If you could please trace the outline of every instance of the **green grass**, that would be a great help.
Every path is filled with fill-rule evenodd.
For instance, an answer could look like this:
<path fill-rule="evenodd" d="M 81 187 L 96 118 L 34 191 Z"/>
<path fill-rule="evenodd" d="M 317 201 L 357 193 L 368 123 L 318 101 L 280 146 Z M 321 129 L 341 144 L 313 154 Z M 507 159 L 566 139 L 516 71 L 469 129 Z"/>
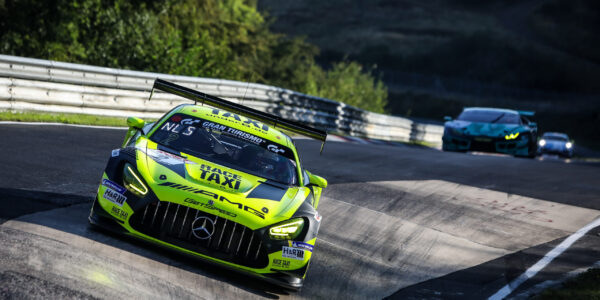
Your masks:
<path fill-rule="evenodd" d="M 533 299 L 545 300 L 543 299 L 600 299 L 600 269 L 596 268 L 592 268 L 578 276 L 563 283 L 560 287 L 547 289 Z"/>
<path fill-rule="evenodd" d="M 37 122 L 47 122 L 71 124 L 93 125 L 102 126 L 113 126 L 126 127 L 126 117 L 109 117 L 80 114 L 47 113 L 29 112 L 14 112 L 6 111 L 4 112 L 0 112 L 0 120 L 3 121 Z"/>

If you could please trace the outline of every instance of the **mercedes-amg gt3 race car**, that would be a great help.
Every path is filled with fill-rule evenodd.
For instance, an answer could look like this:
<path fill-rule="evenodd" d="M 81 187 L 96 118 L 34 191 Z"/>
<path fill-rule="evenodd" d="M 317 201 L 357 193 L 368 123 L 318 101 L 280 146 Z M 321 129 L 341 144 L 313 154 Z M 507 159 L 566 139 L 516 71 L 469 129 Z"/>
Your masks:
<path fill-rule="evenodd" d="M 303 169 L 293 139 L 275 127 L 325 141 L 325 132 L 158 79 L 153 88 L 188 98 L 211 106 L 184 104 L 177 106 L 154 123 L 146 124 L 141 119 L 130 117 L 127 121 L 130 128 L 121 148 L 113 150 L 104 172 L 89 218 L 91 224 L 141 239 L 188 255 L 252 274 L 287 288 L 298 289 L 302 286 L 312 255 L 321 219 L 317 210 L 322 190 L 328 185 L 326 180 Z"/>
<path fill-rule="evenodd" d="M 461 114 L 454 121 L 449 117 L 445 117 L 444 131 L 442 139 L 444 151 L 474 151 L 493 152 L 533 158 L 536 154 L 537 148 L 537 124 L 527 119 L 526 116 L 533 116 L 535 112 L 492 108 L 464 108 Z"/>

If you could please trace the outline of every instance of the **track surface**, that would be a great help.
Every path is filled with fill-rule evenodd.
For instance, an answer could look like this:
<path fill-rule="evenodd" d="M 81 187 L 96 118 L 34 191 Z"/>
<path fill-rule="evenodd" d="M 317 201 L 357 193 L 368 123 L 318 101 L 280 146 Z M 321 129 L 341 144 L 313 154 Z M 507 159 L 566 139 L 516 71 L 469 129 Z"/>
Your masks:
<path fill-rule="evenodd" d="M 546 162 L 508 157 L 456 154 L 414 147 L 397 147 L 330 142 L 321 157 L 318 153 L 319 143 L 307 140 L 298 140 L 298 146 L 306 168 L 330 180 L 319 210 L 324 217 L 312 264 L 303 291 L 291 294 L 259 281 L 129 240 L 89 229 L 86 218 L 103 169 L 111 150 L 119 145 L 124 135 L 124 130 L 97 129 L 62 126 L 4 125 L 0 126 L 0 252 L 0 298 L 31 296 L 58 298 L 98 297 L 103 298 L 357 298 L 409 297 L 426 298 L 481 298 L 489 296 L 519 274 L 560 240 L 600 216 L 600 167 L 593 165 Z M 560 273 L 600 260 L 600 254 L 590 249 L 600 245 L 595 230 L 572 248 L 578 249 L 576 261 L 564 257 L 566 263 L 548 268 Z"/>

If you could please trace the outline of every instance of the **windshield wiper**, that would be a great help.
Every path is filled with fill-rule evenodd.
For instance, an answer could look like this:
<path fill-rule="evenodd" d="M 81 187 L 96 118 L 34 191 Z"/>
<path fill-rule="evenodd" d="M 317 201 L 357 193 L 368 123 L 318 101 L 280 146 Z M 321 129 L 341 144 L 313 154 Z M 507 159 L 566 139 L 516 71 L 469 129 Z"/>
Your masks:
<path fill-rule="evenodd" d="M 502 113 L 502 114 L 490 122 L 491 123 L 495 123 L 501 119 L 505 114 L 506 113 Z"/>

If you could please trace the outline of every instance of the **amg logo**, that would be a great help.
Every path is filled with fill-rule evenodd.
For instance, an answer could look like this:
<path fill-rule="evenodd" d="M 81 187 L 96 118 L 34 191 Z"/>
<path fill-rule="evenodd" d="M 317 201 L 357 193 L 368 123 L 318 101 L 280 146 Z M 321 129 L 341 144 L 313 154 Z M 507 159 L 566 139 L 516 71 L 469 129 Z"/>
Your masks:
<path fill-rule="evenodd" d="M 184 185 L 174 183 L 170 182 L 165 182 L 158 185 L 165 186 L 181 190 L 187 191 L 192 193 L 205 195 L 213 198 L 222 202 L 226 202 L 232 205 L 236 205 L 238 209 L 246 211 L 259 217 L 265 220 L 264 213 L 255 209 L 237 202 L 230 201 L 230 200 L 218 194 L 203 190 Z"/>

